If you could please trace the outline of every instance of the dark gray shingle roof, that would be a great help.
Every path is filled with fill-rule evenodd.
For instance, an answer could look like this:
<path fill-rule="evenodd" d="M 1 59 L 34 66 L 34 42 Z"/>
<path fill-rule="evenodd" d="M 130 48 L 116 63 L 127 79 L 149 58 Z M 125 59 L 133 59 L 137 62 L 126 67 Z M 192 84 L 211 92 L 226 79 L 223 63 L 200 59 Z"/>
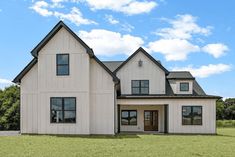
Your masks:
<path fill-rule="evenodd" d="M 124 62 L 122 61 L 102 61 L 105 66 L 111 71 L 113 72 L 114 71 Z"/>
<path fill-rule="evenodd" d="M 168 74 L 167 79 L 195 79 L 190 72 L 186 71 L 172 71 Z"/>

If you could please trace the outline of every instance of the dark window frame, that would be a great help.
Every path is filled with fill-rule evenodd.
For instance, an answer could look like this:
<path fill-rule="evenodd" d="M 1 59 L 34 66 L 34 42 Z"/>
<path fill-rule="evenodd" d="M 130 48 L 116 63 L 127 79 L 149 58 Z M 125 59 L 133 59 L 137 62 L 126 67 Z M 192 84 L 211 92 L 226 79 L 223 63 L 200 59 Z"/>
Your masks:
<path fill-rule="evenodd" d="M 203 124 L 203 107 L 202 106 L 182 106 L 182 125 L 197 125 L 202 126 Z M 200 107 L 201 109 L 201 116 L 200 114 L 201 119 L 200 124 L 193 124 L 194 116 L 192 114 L 193 112 L 193 108 L 195 107 Z M 191 119 L 190 124 L 185 124 L 183 118 L 183 108 L 185 107 L 190 107 L 191 109 L 191 118 L 190 116 Z"/>
<path fill-rule="evenodd" d="M 138 122 L 137 117 L 138 117 L 137 112 L 137 110 L 121 110 L 121 117 L 120 115 L 121 119 L 121 125 L 130 126 L 137 126 Z M 136 124 L 131 124 L 130 121 L 130 112 L 136 112 Z M 122 112 L 128 112 L 128 124 L 123 124 L 122 121 L 123 117 L 122 116 Z"/>
<path fill-rule="evenodd" d="M 77 102 L 76 97 L 50 97 L 50 123 L 57 124 L 62 124 L 60 123 L 69 124 L 74 124 L 76 123 L 77 113 L 76 114 L 77 110 Z M 61 111 L 63 113 L 62 115 L 63 119 L 62 117 L 62 122 L 53 122 L 52 119 L 52 110 L 53 112 L 52 107 L 52 99 L 62 99 L 62 110 L 55 110 L 57 111 Z M 64 99 L 67 99 L 65 98 L 70 99 L 75 99 L 75 109 L 73 110 L 64 110 Z M 64 112 L 67 111 L 75 111 L 75 121 L 73 122 L 65 122 L 64 116 Z"/>
<path fill-rule="evenodd" d="M 149 95 L 149 80 L 131 80 L 131 91 L 132 95 Z M 141 84 L 142 81 L 147 81 L 148 83 L 148 87 L 142 87 Z M 138 81 L 139 82 L 139 86 L 137 87 L 133 87 L 133 83 L 134 81 Z M 142 93 L 142 90 L 143 88 L 148 89 L 148 92 L 146 93 Z M 139 91 L 139 93 L 133 93 L 133 89 L 138 89 Z"/>
<path fill-rule="evenodd" d="M 60 54 L 56 54 L 56 75 L 59 76 L 66 76 L 70 75 L 70 57 L 68 53 L 64 53 Z M 68 57 L 68 64 L 58 64 L 58 57 L 62 55 L 67 55 Z M 58 71 L 58 67 L 61 66 L 68 66 L 68 73 L 66 74 L 59 74 Z"/>
<path fill-rule="evenodd" d="M 189 82 L 180 82 L 180 91 L 186 92 L 184 91 L 189 91 Z M 184 85 L 182 84 L 187 84 L 187 89 L 186 90 L 182 89 L 181 85 Z"/>

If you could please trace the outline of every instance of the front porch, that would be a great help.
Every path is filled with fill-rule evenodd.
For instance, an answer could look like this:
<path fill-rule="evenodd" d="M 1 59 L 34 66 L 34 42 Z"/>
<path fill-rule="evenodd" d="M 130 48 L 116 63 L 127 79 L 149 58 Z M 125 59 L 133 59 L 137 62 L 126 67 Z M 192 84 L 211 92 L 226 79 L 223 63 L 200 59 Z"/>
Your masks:
<path fill-rule="evenodd" d="M 168 131 L 168 105 L 139 105 L 126 105 L 119 104 L 118 106 L 117 104 L 118 125 L 117 129 L 118 133 L 147 133 L 152 134 L 163 133 L 167 133 Z"/>

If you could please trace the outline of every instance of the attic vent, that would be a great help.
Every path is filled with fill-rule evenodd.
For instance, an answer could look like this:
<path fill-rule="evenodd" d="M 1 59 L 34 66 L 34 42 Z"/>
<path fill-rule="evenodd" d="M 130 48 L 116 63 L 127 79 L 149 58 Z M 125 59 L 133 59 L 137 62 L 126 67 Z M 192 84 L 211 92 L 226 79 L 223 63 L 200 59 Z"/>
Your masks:
<path fill-rule="evenodd" d="M 142 67 L 143 63 L 144 62 L 140 59 L 138 62 L 138 66 L 141 67 Z"/>

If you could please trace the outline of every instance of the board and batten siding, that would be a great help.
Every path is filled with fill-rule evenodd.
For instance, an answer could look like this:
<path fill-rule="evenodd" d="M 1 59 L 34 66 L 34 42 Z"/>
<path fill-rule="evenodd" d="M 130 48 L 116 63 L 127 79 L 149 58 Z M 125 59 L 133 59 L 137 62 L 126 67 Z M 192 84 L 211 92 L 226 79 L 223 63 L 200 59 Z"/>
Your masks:
<path fill-rule="evenodd" d="M 114 84 L 112 81 L 112 77 L 105 71 L 101 70 L 101 67 L 92 61 L 87 53 L 85 48 L 65 29 L 61 28 L 54 36 L 40 51 L 38 57 L 38 63 L 26 74 L 22 80 L 21 87 L 22 96 L 21 104 L 22 122 L 21 133 L 55 134 L 114 134 L 114 119 L 113 115 L 114 99 L 113 93 L 114 91 Z M 50 123 L 50 97 L 76 97 L 76 123 L 69 124 L 63 123 Z M 56 76 L 56 54 L 69 54 L 69 76 Z M 90 93 L 92 89 L 94 92 Z M 92 100 L 93 97 L 96 101 Z M 90 118 L 95 121 L 94 123 Z"/>
<path fill-rule="evenodd" d="M 130 60 L 117 72 L 117 76 L 120 80 L 121 84 L 121 94 L 131 94 L 131 80 L 149 80 L 149 94 L 165 94 L 165 72 L 161 69 L 152 61 L 145 55 L 140 51 Z M 141 67 L 137 66 L 140 59 L 143 63 Z"/>
<path fill-rule="evenodd" d="M 90 110 L 90 133 L 93 134 L 114 134 L 114 102 L 115 98 L 114 93 L 114 85 L 113 78 L 105 71 L 103 67 L 102 67 L 93 59 L 91 59 L 91 66 L 90 74 L 91 78 L 90 91 L 90 105 L 91 103 Z"/>
<path fill-rule="evenodd" d="M 172 89 L 175 94 L 193 94 L 193 80 L 169 80 L 170 85 Z M 189 83 L 189 91 L 180 91 L 180 83 Z"/>
<path fill-rule="evenodd" d="M 216 132 L 216 100 L 214 99 L 118 99 L 117 104 L 124 105 L 138 105 L 142 106 L 155 105 L 168 104 L 168 132 L 171 133 L 200 133 L 207 134 L 205 133 L 211 134 L 215 134 Z M 202 125 L 182 125 L 182 106 L 202 106 Z"/>
<path fill-rule="evenodd" d="M 22 78 L 21 82 L 20 95 L 21 93 L 20 106 L 21 113 L 20 116 L 20 121 L 21 133 L 38 133 L 38 83 L 37 85 L 38 79 L 38 64 L 35 64 L 29 72 Z"/>

